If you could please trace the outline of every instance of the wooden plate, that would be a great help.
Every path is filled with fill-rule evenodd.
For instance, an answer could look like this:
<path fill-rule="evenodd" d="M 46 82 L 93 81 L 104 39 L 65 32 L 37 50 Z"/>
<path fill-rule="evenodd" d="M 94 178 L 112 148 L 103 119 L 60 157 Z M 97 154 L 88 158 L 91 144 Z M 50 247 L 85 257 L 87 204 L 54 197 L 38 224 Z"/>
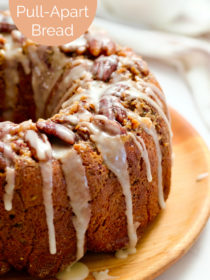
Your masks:
<path fill-rule="evenodd" d="M 106 254 L 89 254 L 81 261 L 89 267 L 90 271 L 99 271 L 109 269 L 109 274 L 121 280 L 146 280 L 153 279 L 159 275 L 182 256 L 185 254 L 195 241 L 203 228 L 210 214 L 210 161 L 209 151 L 201 138 L 186 120 L 173 110 L 171 110 L 173 133 L 174 131 L 174 161 L 171 193 L 168 200 L 166 209 L 161 213 L 157 219 L 148 229 L 138 246 L 137 253 L 128 257 L 126 260 L 117 260 L 114 256 Z M 3 278 L 9 280 L 33 279 L 25 275 L 16 273 Z M 198 182 L 196 179 L 199 175 L 209 171 L 209 176 Z M 90 277 L 87 279 L 94 279 Z"/>

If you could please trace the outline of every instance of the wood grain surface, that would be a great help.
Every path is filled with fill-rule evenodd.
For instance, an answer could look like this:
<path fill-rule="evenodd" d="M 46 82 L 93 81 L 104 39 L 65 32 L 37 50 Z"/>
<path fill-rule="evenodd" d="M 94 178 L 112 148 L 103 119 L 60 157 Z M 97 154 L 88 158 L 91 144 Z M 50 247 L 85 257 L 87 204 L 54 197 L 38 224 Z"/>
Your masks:
<path fill-rule="evenodd" d="M 99 271 L 109 269 L 109 274 L 116 277 L 116 279 L 127 280 L 149 280 L 154 279 L 186 253 L 195 241 L 203 228 L 210 214 L 210 154 L 204 142 L 194 129 L 177 113 L 171 109 L 172 125 L 174 135 L 173 140 L 174 159 L 171 192 L 166 207 L 145 233 L 143 238 L 138 245 L 137 254 L 129 256 L 126 260 L 116 259 L 113 255 L 105 254 L 94 254 L 88 253 L 82 261 L 89 267 L 90 271 Z M 33 280 L 25 274 L 15 272 L 1 278 L 9 280 Z M 199 175 L 208 171 L 209 176 L 200 181 L 196 180 Z M 90 273 L 89 279 L 93 279 Z"/>

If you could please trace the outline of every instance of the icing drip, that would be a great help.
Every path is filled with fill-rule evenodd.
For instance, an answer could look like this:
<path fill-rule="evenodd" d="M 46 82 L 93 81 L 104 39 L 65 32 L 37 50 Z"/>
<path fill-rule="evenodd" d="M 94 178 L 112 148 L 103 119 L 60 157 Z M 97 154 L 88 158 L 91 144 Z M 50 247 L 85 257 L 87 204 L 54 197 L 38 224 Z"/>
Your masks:
<path fill-rule="evenodd" d="M 132 112 L 129 112 L 129 115 L 136 119 L 141 125 L 141 126 L 146 133 L 152 137 L 155 144 L 156 151 L 158 159 L 158 168 L 157 166 L 158 172 L 158 190 L 159 204 L 161 208 L 165 208 L 165 204 L 163 191 L 162 176 L 162 153 L 160 147 L 159 141 L 158 139 L 158 135 L 150 119 L 148 118 L 143 118 Z M 141 141 L 139 137 L 138 140 L 140 140 Z"/>
<path fill-rule="evenodd" d="M 148 83 L 144 82 L 143 84 L 148 88 L 149 88 L 157 95 L 159 96 L 157 97 L 161 98 L 159 99 L 165 102 L 165 97 L 161 90 L 155 85 L 151 83 Z"/>
<path fill-rule="evenodd" d="M 130 180 L 128 170 L 127 157 L 124 145 L 120 135 L 115 136 L 111 136 L 106 133 L 100 131 L 97 127 L 92 124 L 87 124 L 90 130 L 94 134 L 90 137 L 95 142 L 98 149 L 101 153 L 104 161 L 109 169 L 113 172 L 121 184 L 123 193 L 125 197 L 126 210 L 127 222 L 127 226 L 129 241 L 129 246 L 128 250 L 129 254 L 136 253 L 137 235 L 136 230 L 133 219 L 133 209 L 131 188 L 130 184 Z"/>
<path fill-rule="evenodd" d="M 49 241 L 50 253 L 52 254 L 56 254 L 56 240 L 55 236 L 54 219 L 53 201 L 52 197 L 53 183 L 53 177 L 52 162 L 53 161 L 49 160 L 46 162 L 40 162 L 40 167 L 43 183 L 43 196 L 46 214 L 47 219 L 47 223 L 49 234 Z"/>
<path fill-rule="evenodd" d="M 150 163 L 148 154 L 144 141 L 140 136 L 136 136 L 131 133 L 128 134 L 133 138 L 134 142 L 138 148 L 140 152 L 142 157 L 143 157 L 146 167 L 147 173 L 147 178 L 148 182 L 151 182 L 152 180 L 152 176 Z"/>
<path fill-rule="evenodd" d="M 161 109 L 162 107 L 163 109 L 163 104 L 162 103 L 154 92 L 151 88 L 152 87 L 148 87 L 145 89 L 145 93 L 149 96 L 153 97 L 155 101 Z"/>
<path fill-rule="evenodd" d="M 93 272 L 93 277 L 94 275 L 95 280 L 104 280 L 115 279 L 118 277 L 111 276 L 109 275 L 109 271 L 108 269 L 106 270 L 97 272 Z"/>
<path fill-rule="evenodd" d="M 57 274 L 56 278 L 59 280 L 83 280 L 87 278 L 89 274 L 89 270 L 88 268 L 85 264 L 78 262 L 74 264 L 69 266 L 63 271 Z"/>
<path fill-rule="evenodd" d="M 145 87 L 146 85 L 147 91 L 148 92 L 149 90 L 150 95 L 153 96 L 156 102 L 162 109 L 164 108 L 163 104 L 166 104 L 166 100 L 165 96 L 161 90 L 155 85 L 151 83 L 146 82 L 142 82 L 141 80 L 141 82 Z M 166 114 L 168 117 L 170 122 L 170 116 L 169 111 L 167 106 L 165 106 Z M 170 134 L 172 135 L 172 131 Z M 162 102 L 158 101 L 161 100 Z M 157 98 L 158 95 L 158 100 Z"/>
<path fill-rule="evenodd" d="M 148 96 L 152 97 L 154 100 L 158 105 L 162 110 L 163 108 L 163 104 L 164 98 L 160 91 L 154 84 L 145 82 L 140 78 L 138 77 L 136 77 L 137 84 L 137 88 L 143 93 Z"/>
<path fill-rule="evenodd" d="M 52 157 L 52 149 L 50 144 L 47 138 L 43 133 L 40 138 L 36 132 L 32 130 L 28 130 L 25 134 L 25 139 L 29 144 L 36 152 L 37 157 L 40 162 L 39 164 L 42 178 L 43 186 L 43 197 L 45 209 L 47 226 L 48 228 L 50 254 L 56 254 L 56 240 L 55 236 L 54 217 L 53 200 L 52 196 L 53 188 L 53 180 Z"/>
<path fill-rule="evenodd" d="M 5 193 L 3 197 L 4 204 L 5 210 L 10 211 L 12 210 L 12 202 L 14 194 L 15 186 L 15 169 L 14 165 L 15 155 L 12 150 L 11 146 L 8 144 L 0 142 L 0 150 L 3 154 L 5 158 L 6 164 L 6 170 L 5 168 L 6 176 L 6 180 Z"/>
<path fill-rule="evenodd" d="M 3 198 L 4 202 L 5 209 L 8 211 L 12 210 L 12 202 L 14 194 L 15 184 L 15 169 L 12 167 L 6 167 L 6 181 L 7 183 L 5 187 L 5 193 Z"/>
<path fill-rule="evenodd" d="M 155 144 L 157 153 L 158 161 L 158 189 L 159 203 L 161 208 L 164 209 L 165 207 L 164 193 L 163 189 L 162 176 L 162 155 L 159 142 L 158 137 L 156 130 L 152 127 L 151 129 L 144 127 L 144 129 L 148 135 L 152 136 L 152 137 Z"/>
<path fill-rule="evenodd" d="M 118 259 L 126 259 L 128 256 L 129 255 L 127 250 L 125 249 L 120 249 L 122 250 L 118 250 L 115 254 L 115 257 Z"/>
<path fill-rule="evenodd" d="M 89 203 L 90 199 L 89 189 L 84 166 L 83 166 L 81 158 L 76 151 L 77 150 L 67 148 L 63 152 L 61 148 L 56 154 L 56 148 L 53 155 L 62 162 L 62 168 L 66 182 L 67 188 L 67 193 L 70 199 L 70 203 L 73 211 L 75 215 L 73 218 L 73 223 L 76 231 L 77 241 L 77 261 L 84 256 L 85 235 L 89 224 L 91 213 L 91 211 Z"/>

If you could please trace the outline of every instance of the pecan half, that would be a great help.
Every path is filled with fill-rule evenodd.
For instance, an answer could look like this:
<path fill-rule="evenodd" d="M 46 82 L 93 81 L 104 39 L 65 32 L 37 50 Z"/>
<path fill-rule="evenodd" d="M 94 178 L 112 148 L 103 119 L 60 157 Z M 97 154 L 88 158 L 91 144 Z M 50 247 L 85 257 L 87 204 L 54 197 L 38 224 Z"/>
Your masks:
<path fill-rule="evenodd" d="M 108 56 L 112 55 L 112 54 L 116 53 L 116 44 L 108 37 L 104 34 L 100 33 L 96 34 L 92 34 L 88 33 L 86 35 L 88 45 L 88 49 L 91 55 L 95 56 L 96 57 L 100 55 L 100 54 L 104 54 Z"/>
<path fill-rule="evenodd" d="M 24 138 L 25 141 L 28 145 L 32 154 L 34 157 L 35 158 L 40 161 L 46 161 L 52 158 L 52 155 L 51 146 L 46 135 L 45 134 L 37 133 L 36 131 L 32 130 L 27 130 L 25 133 Z"/>
<path fill-rule="evenodd" d="M 97 80 L 101 80 L 105 81 L 105 82 L 109 80 L 113 72 L 117 69 L 118 63 L 118 57 L 115 55 L 108 56 L 108 57 L 101 55 L 100 57 L 95 60 L 92 70 L 93 74 Z"/>
<path fill-rule="evenodd" d="M 55 123 L 51 121 L 39 121 L 38 120 L 37 125 L 38 130 L 39 130 L 46 133 L 46 134 L 51 135 L 57 137 L 67 143 L 72 145 L 73 144 L 75 143 L 75 134 L 69 129 L 63 125 Z"/>
<path fill-rule="evenodd" d="M 13 30 L 17 29 L 16 25 L 6 22 L 0 22 L 0 32 L 5 33 L 9 33 Z"/>

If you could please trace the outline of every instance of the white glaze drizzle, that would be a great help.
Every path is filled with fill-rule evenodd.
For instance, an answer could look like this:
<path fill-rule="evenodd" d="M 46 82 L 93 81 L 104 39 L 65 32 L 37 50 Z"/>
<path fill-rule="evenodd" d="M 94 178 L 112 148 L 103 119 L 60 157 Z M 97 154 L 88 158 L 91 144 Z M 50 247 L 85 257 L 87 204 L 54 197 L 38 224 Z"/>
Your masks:
<path fill-rule="evenodd" d="M 109 269 L 105 269 L 107 270 L 96 272 L 94 272 L 92 273 L 95 279 L 96 280 L 106 280 L 115 279 L 118 277 L 110 276 L 109 273 Z"/>
<path fill-rule="evenodd" d="M 152 87 L 146 87 L 145 91 L 146 95 L 147 95 L 154 98 L 155 102 L 157 103 L 160 108 L 163 108 L 163 104 L 159 99 L 152 89 L 150 88 Z"/>
<path fill-rule="evenodd" d="M 27 130 L 25 134 L 25 140 L 29 143 L 31 147 L 35 149 L 37 156 L 40 161 L 47 161 L 45 160 L 51 158 L 51 148 L 50 144 L 47 140 L 47 138 L 44 134 L 40 135 L 45 139 L 43 139 L 33 130 Z"/>
<path fill-rule="evenodd" d="M 59 87 L 59 91 L 63 93 L 63 95 L 56 106 L 55 107 L 53 111 L 53 114 L 59 111 L 61 107 L 62 108 L 66 108 L 69 103 L 70 97 L 72 98 L 72 95 L 75 93 L 79 82 L 80 86 L 84 85 L 84 82 L 90 81 L 92 77 L 92 73 L 90 71 L 92 64 L 93 63 L 88 60 L 80 61 L 80 59 L 76 59 L 78 60 L 73 61 L 71 70 L 69 72 L 64 79 Z"/>
<path fill-rule="evenodd" d="M 40 138 L 37 133 L 32 130 L 28 130 L 25 134 L 25 139 L 29 144 L 36 152 L 36 154 L 40 162 L 39 163 L 40 169 L 43 185 L 43 197 L 45 209 L 47 226 L 48 228 L 50 254 L 56 254 L 57 250 L 56 249 L 56 242 L 54 222 L 54 217 L 53 200 L 52 196 L 53 188 L 53 180 L 52 157 L 52 149 L 50 144 L 47 138 L 43 133 Z"/>
<path fill-rule="evenodd" d="M 56 246 L 55 228 L 54 225 L 54 217 L 53 200 L 52 196 L 53 186 L 53 175 L 52 162 L 53 161 L 49 160 L 48 161 L 39 163 L 43 184 L 43 198 L 45 207 L 47 226 L 48 226 L 49 238 L 49 243 L 50 253 L 55 255 L 57 251 Z"/>
<path fill-rule="evenodd" d="M 131 136 L 140 152 L 142 157 L 144 160 L 146 166 L 147 178 L 148 182 L 150 182 L 152 181 L 152 177 L 151 168 L 150 162 L 147 149 L 143 139 L 139 136 L 135 136 L 134 134 L 130 133 L 128 134 Z"/>
<path fill-rule="evenodd" d="M 127 258 L 129 254 L 127 250 L 126 249 L 122 249 L 117 251 L 116 250 L 115 257 L 118 259 L 126 259 Z"/>
<path fill-rule="evenodd" d="M 87 180 L 84 166 L 83 166 L 81 158 L 75 149 L 69 148 L 64 149 L 61 148 L 57 149 L 54 145 L 53 154 L 55 158 L 59 159 L 62 165 L 62 168 L 66 183 L 67 189 L 67 193 L 70 199 L 70 204 L 75 215 L 73 218 L 73 223 L 75 228 L 77 239 L 77 260 L 83 257 L 84 254 L 85 236 L 89 223 L 91 214 L 90 204 L 89 206 L 90 196 L 89 189 Z"/>
<path fill-rule="evenodd" d="M 155 84 L 147 82 L 143 82 L 142 80 L 139 82 L 145 86 L 147 91 L 149 91 L 149 92 L 154 98 L 158 105 L 163 109 L 164 109 L 163 103 L 164 104 L 166 104 L 166 100 L 165 96 L 158 86 L 155 85 Z M 169 111 L 168 106 L 165 106 L 166 114 L 167 118 L 168 116 L 169 122 L 171 121 Z M 161 102 L 159 101 L 158 100 L 155 96 L 158 96 L 159 100 L 161 100 Z M 171 135 L 172 137 L 172 132 L 170 133 Z"/>
<path fill-rule="evenodd" d="M 164 209 L 165 207 L 164 194 L 162 180 L 162 154 L 159 141 L 158 139 L 158 135 L 152 122 L 149 118 L 141 117 L 138 115 L 132 112 L 129 112 L 129 115 L 133 118 L 137 120 L 140 124 L 143 130 L 149 135 L 153 138 L 153 141 L 155 145 L 158 161 L 157 172 L 158 170 L 158 191 L 159 203 L 160 207 Z"/>
<path fill-rule="evenodd" d="M 10 211 L 12 210 L 12 202 L 14 194 L 15 184 L 15 171 L 14 167 L 8 167 L 7 165 L 5 172 L 6 170 L 6 181 L 7 183 L 5 187 L 5 193 L 3 197 L 4 202 L 5 210 Z"/>
<path fill-rule="evenodd" d="M 161 100 L 165 102 L 166 98 L 165 100 L 165 96 L 162 92 L 155 84 L 147 82 L 141 82 L 142 84 L 148 88 L 150 88 L 157 96 L 158 94 L 158 96 Z"/>
<path fill-rule="evenodd" d="M 164 192 L 163 188 L 162 175 L 162 155 L 159 142 L 158 137 L 156 130 L 152 126 L 149 130 L 147 127 L 144 127 L 145 132 L 151 136 L 152 137 L 155 144 L 158 160 L 158 167 L 157 165 L 158 171 L 158 194 L 160 207 L 163 209 L 165 208 Z"/>
<path fill-rule="evenodd" d="M 136 252 L 137 236 L 135 225 L 133 219 L 133 212 L 132 195 L 131 190 L 130 179 L 128 170 L 127 157 L 125 149 L 124 144 L 120 135 L 115 136 L 111 136 L 106 133 L 99 130 L 96 126 L 91 123 L 86 123 L 87 127 L 92 132 L 91 138 L 95 143 L 102 156 L 104 161 L 109 169 L 113 172 L 119 181 L 121 185 L 123 193 L 125 197 L 126 211 L 127 223 L 127 227 L 129 242 L 128 250 L 130 254 L 134 253 Z"/>
<path fill-rule="evenodd" d="M 5 170 L 6 174 L 5 179 L 6 181 L 5 192 L 3 196 L 3 198 L 5 210 L 10 211 L 12 210 L 12 202 L 14 194 L 15 186 L 15 168 L 14 166 L 15 156 L 9 143 L 0 143 L 2 148 L 3 148 L 3 153 L 6 163 L 6 168 Z"/>
<path fill-rule="evenodd" d="M 5 122 L 0 122 L 0 139 L 5 141 L 5 142 L 11 138 L 10 132 L 14 129 L 12 128 L 15 128 L 15 126 L 12 122 L 8 121 L 3 121 Z"/>
<path fill-rule="evenodd" d="M 143 79 L 138 76 L 136 76 L 135 79 L 138 83 L 140 85 L 145 89 L 150 88 L 156 96 L 158 96 L 159 99 L 165 103 L 166 101 L 165 95 L 163 93 L 158 86 L 153 83 L 144 81 Z"/>
<path fill-rule="evenodd" d="M 64 271 L 60 272 L 56 275 L 56 278 L 59 280 L 83 280 L 87 278 L 89 274 L 89 270 L 88 267 L 84 264 L 80 262 L 77 262 L 72 265 L 68 266 Z"/>

